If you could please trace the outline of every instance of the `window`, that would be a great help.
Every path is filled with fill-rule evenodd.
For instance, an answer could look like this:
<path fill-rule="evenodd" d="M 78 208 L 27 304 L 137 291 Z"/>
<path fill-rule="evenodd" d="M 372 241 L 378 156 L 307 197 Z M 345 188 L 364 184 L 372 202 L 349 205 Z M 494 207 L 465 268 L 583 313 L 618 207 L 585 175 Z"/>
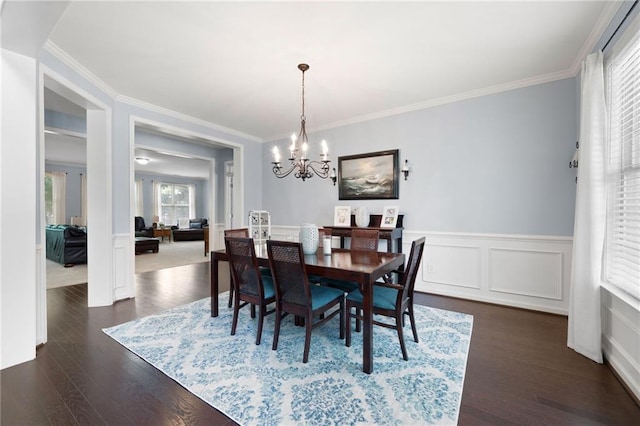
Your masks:
<path fill-rule="evenodd" d="M 46 224 L 55 224 L 54 218 L 53 201 L 53 179 L 51 173 L 47 172 L 45 175 L 45 208 Z"/>
<path fill-rule="evenodd" d="M 605 257 L 605 280 L 640 299 L 640 32 L 632 40 L 611 62 L 608 67 L 609 83 L 609 112 L 610 116 L 609 141 L 609 162 L 607 174 L 608 191 L 608 203 Z"/>
<path fill-rule="evenodd" d="M 66 173 L 60 172 L 45 172 L 45 208 L 46 224 L 66 224 L 66 213 L 65 209 L 66 199 Z"/>
<path fill-rule="evenodd" d="M 172 184 L 162 183 L 159 185 L 158 208 L 160 221 L 166 225 L 177 225 L 180 219 L 184 219 L 195 218 L 195 186 L 184 184 Z"/>
<path fill-rule="evenodd" d="M 143 181 L 140 179 L 136 179 L 134 183 L 134 188 L 135 210 L 135 216 L 144 216 L 143 191 Z"/>

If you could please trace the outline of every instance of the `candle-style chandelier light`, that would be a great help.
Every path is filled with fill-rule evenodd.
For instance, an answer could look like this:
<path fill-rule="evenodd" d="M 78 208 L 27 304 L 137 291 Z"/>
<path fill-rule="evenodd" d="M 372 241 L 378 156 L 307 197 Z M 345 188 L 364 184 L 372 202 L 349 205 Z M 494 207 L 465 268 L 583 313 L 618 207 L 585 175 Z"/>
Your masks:
<path fill-rule="evenodd" d="M 301 127 L 298 135 L 292 134 L 291 138 L 292 142 L 289 149 L 290 153 L 289 159 L 291 166 L 288 170 L 283 170 L 280 160 L 281 155 L 276 145 L 273 149 L 273 173 L 279 178 L 283 178 L 294 172 L 294 177 L 303 179 L 303 181 L 314 176 L 314 174 L 323 179 L 330 177 L 335 186 L 336 178 L 335 168 L 329 173 L 330 170 L 328 156 L 328 149 L 325 139 L 321 143 L 322 152 L 320 161 L 311 161 L 307 156 L 309 145 L 306 129 L 306 125 L 304 89 L 304 73 L 309 69 L 309 65 L 305 64 L 299 64 L 298 67 L 302 72 L 302 102 Z"/>

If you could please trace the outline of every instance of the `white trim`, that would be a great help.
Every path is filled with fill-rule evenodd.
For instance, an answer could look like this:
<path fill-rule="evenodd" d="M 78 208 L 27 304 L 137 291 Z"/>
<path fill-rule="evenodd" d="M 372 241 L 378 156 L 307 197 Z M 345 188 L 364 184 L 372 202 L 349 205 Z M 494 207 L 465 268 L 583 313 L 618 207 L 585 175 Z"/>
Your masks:
<path fill-rule="evenodd" d="M 308 128 L 306 132 L 310 133 L 337 128 L 359 123 L 380 119 L 411 112 L 480 97 L 514 90 L 575 77 L 577 73 L 570 69 L 501 84 L 443 97 L 429 100 L 396 108 L 371 113 L 319 126 Z M 270 143 L 288 138 L 290 134 L 281 134 L 266 138 L 262 141 Z"/>
<path fill-rule="evenodd" d="M 207 142 L 207 145 L 212 145 L 217 147 L 230 148 L 243 148 L 242 144 L 226 139 L 206 134 L 191 130 L 142 117 L 138 115 L 131 114 L 130 117 L 135 119 L 135 123 L 149 126 L 154 128 L 167 134 L 192 140 L 195 143 L 200 143 Z M 164 151 L 170 152 L 164 149 L 162 150 Z"/>
<path fill-rule="evenodd" d="M 117 92 L 97 77 L 58 46 L 50 40 L 47 40 L 44 46 L 44 50 L 50 53 L 83 78 L 89 81 L 90 83 L 110 97 L 115 99 L 118 95 Z"/>
<path fill-rule="evenodd" d="M 222 132 L 260 143 L 263 142 L 262 138 L 220 125 L 188 115 L 166 108 L 127 96 L 123 95 L 117 95 L 115 98 L 116 101 L 147 110 L 151 112 L 155 112 L 161 114 L 196 125 L 205 127 L 209 129 Z"/>
<path fill-rule="evenodd" d="M 622 1 L 618 2 L 613 2 L 607 3 L 590 34 L 583 44 L 583 45 L 574 62 L 571 67 L 571 72 L 576 76 L 581 70 L 582 63 L 585 59 L 594 49 L 597 43 L 602 37 L 607 28 L 623 3 Z"/>

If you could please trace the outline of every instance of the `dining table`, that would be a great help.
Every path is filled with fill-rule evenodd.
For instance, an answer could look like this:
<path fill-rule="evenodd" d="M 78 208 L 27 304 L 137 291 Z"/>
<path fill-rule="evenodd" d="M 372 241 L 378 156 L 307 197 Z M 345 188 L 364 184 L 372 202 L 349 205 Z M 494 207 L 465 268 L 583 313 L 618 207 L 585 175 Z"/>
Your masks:
<path fill-rule="evenodd" d="M 376 280 L 403 268 L 406 256 L 402 253 L 397 253 L 362 251 L 354 251 L 343 249 L 332 249 L 330 254 L 324 254 L 320 247 L 315 254 L 304 255 L 304 259 L 307 273 L 313 275 L 334 279 L 357 282 L 363 295 L 363 371 L 368 374 L 373 372 L 373 287 Z M 210 257 L 211 317 L 217 317 L 219 312 L 218 292 L 219 288 L 219 262 L 228 260 L 228 256 L 224 249 L 211 251 Z M 266 250 L 258 249 L 256 255 L 259 266 L 269 267 Z"/>

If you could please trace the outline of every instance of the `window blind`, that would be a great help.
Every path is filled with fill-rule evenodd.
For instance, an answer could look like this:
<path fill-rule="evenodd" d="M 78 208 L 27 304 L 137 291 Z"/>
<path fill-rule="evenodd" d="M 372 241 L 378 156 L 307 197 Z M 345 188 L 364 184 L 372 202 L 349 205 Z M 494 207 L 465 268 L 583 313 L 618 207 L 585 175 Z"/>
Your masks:
<path fill-rule="evenodd" d="M 609 154 L 608 180 L 609 194 L 607 221 L 607 235 L 605 251 L 605 280 L 640 299 L 640 40 L 639 33 L 634 38 L 609 66 L 610 105 Z"/>

